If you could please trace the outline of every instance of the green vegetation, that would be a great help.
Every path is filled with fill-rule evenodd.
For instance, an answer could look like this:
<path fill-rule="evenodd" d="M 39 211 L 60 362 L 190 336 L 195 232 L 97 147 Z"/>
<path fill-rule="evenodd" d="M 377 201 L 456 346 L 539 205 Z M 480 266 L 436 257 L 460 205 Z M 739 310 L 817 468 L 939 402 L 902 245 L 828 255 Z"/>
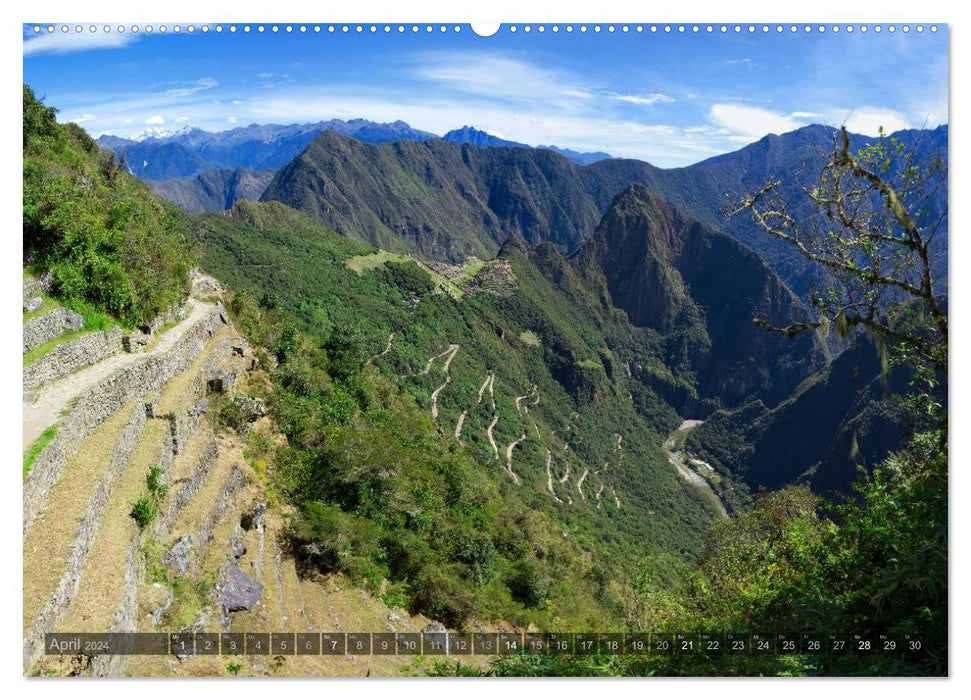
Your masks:
<path fill-rule="evenodd" d="M 620 601 L 607 581 L 622 578 L 626 561 L 653 553 L 676 550 L 689 558 L 701 553 L 704 525 L 715 517 L 707 504 L 679 480 L 659 446 L 680 419 L 649 387 L 628 380 L 619 366 L 626 360 L 658 363 L 655 337 L 604 312 L 596 296 L 584 289 L 560 254 L 511 247 L 505 255 L 520 288 L 516 295 L 466 294 L 460 302 L 436 291 L 428 272 L 411 260 L 394 260 L 338 236 L 281 204 L 240 202 L 228 216 L 191 216 L 205 268 L 238 292 L 228 307 L 237 326 L 270 355 L 261 365 L 270 369 L 274 390 L 267 403 L 288 444 L 270 455 L 268 445 L 249 448 L 278 498 L 300 507 L 288 530 L 293 554 L 307 566 L 322 571 L 340 571 L 378 592 L 392 593 L 396 604 L 459 626 L 471 618 L 553 626 L 622 628 Z M 561 496 L 573 495 L 574 507 L 556 501 L 546 490 L 546 447 L 555 452 L 557 477 L 570 468 L 573 481 L 558 487 Z M 576 481 L 586 465 L 610 463 L 601 510 L 596 508 L 597 476 L 589 476 L 587 502 L 577 493 Z M 424 371 L 428 359 L 454 344 L 460 345 L 450 366 L 450 383 L 438 396 L 439 420 L 430 418 L 430 393 L 445 380 L 441 358 Z M 485 434 L 493 414 L 489 394 L 477 405 L 477 394 L 489 372 L 495 372 L 493 391 L 498 419 L 493 431 L 504 457 L 498 464 Z M 521 486 L 513 483 L 505 469 L 505 450 L 527 430 L 530 435 L 512 453 Z M 531 333 L 544 339 L 538 352 L 519 339 Z M 452 435 L 461 412 L 466 411 L 461 444 Z M 616 447 L 616 432 L 624 432 L 623 456 Z M 382 264 L 360 266 L 362 259 Z"/>
<path fill-rule="evenodd" d="M 146 479 L 148 494 L 139 497 L 133 505 L 130 515 L 137 522 L 140 529 L 143 529 L 156 520 L 160 512 L 162 503 L 168 494 L 169 485 L 162 482 L 163 474 L 162 469 L 157 466 L 152 466 Z"/>
<path fill-rule="evenodd" d="M 91 310 L 109 315 L 130 326 L 148 323 L 167 307 L 182 300 L 188 292 L 188 273 L 193 257 L 185 236 L 181 213 L 152 194 L 147 186 L 125 172 L 124 166 L 103 150 L 76 124 L 59 125 L 55 118 L 56 111 L 39 101 L 28 86 L 23 85 L 23 209 L 24 253 L 34 269 L 54 274 L 54 296 L 68 306 L 88 303 Z"/>
<path fill-rule="evenodd" d="M 57 432 L 57 425 L 52 425 L 45 429 L 41 435 L 28 447 L 23 456 L 23 478 L 25 482 L 32 467 L 37 458 L 43 450 L 53 439 Z"/>
<path fill-rule="evenodd" d="M 385 251 L 377 251 L 379 252 L 363 255 L 355 256 L 347 260 L 346 265 L 348 268 L 360 275 L 366 270 L 372 270 L 383 266 L 388 262 L 406 262 L 412 259 L 408 256 L 392 253 Z"/>
<path fill-rule="evenodd" d="M 534 332 L 530 330 L 524 330 L 519 334 L 519 338 L 522 342 L 531 347 L 539 347 L 541 343 L 539 336 Z"/>
<path fill-rule="evenodd" d="M 205 575 L 197 577 L 178 575 L 162 563 L 162 558 L 167 548 L 159 541 L 152 539 L 147 539 L 142 546 L 142 551 L 146 564 L 146 581 L 163 585 L 172 592 L 172 602 L 161 616 L 160 629 L 183 630 L 191 626 L 208 602 L 215 582 L 211 576 Z"/>
<path fill-rule="evenodd" d="M 718 489 L 734 489 L 735 469 L 757 449 L 752 421 L 792 420 L 827 404 L 816 392 L 844 382 L 831 365 L 832 382 L 805 378 L 821 349 L 808 341 L 776 351 L 747 332 L 751 311 L 693 264 L 669 265 L 682 244 L 710 248 L 705 264 L 737 272 L 733 255 L 755 276 L 754 294 L 778 299 L 778 314 L 801 308 L 766 267 L 736 243 L 696 225 L 683 237 L 681 215 L 635 187 L 599 241 L 635 239 L 649 217 L 662 217 L 671 245 L 637 256 L 646 283 L 624 289 L 626 313 L 615 308 L 624 271 L 602 255 L 613 243 L 566 260 L 550 242 L 529 249 L 513 237 L 490 269 L 469 260 L 467 273 L 504 271 L 463 295 L 437 293 L 451 284 L 422 264 L 343 237 L 283 204 L 240 202 L 227 215 L 186 215 L 163 206 L 74 126 L 61 126 L 24 86 L 24 248 L 39 269 L 54 272 L 57 300 L 85 310 L 92 325 L 143 323 L 185 294 L 192 247 L 199 246 L 205 268 L 236 292 L 228 307 L 235 324 L 252 342 L 273 388 L 263 397 L 284 440 L 249 429 L 245 453 L 272 502 L 289 506 L 285 545 L 303 573 L 341 572 L 388 603 L 466 629 L 472 621 L 567 631 L 895 633 L 919 635 L 931 653 L 923 656 L 556 656 L 499 658 L 485 673 L 491 675 L 939 675 L 947 673 L 947 437 L 946 316 L 932 288 L 921 282 L 919 294 L 894 306 L 893 319 L 855 319 L 876 334 L 881 379 L 892 365 L 906 370 L 905 404 L 915 428 L 911 437 L 870 471 L 861 470 L 854 499 L 833 504 L 799 485 L 732 495 L 733 516 L 725 520 L 668 462 L 662 443 L 686 415 L 708 416 L 728 394 L 717 366 L 739 338 L 754 343 L 742 353 L 775 358 L 780 403 L 769 411 L 746 386 L 766 386 L 759 365 L 725 404 L 741 408 L 716 413 L 705 443 L 686 438 L 686 447 L 718 468 Z M 357 193 L 375 207 L 392 200 L 472 232 L 461 254 L 489 252 L 495 237 L 475 207 L 457 218 L 435 205 L 434 181 L 452 172 L 444 167 L 428 182 L 399 167 Z M 214 582 L 206 577 L 177 576 L 161 564 L 162 542 L 144 544 L 147 578 L 173 591 L 164 626 L 185 629 L 208 602 Z M 913 223 L 879 186 L 886 169 L 862 175 L 884 198 L 893 219 L 858 232 L 853 254 L 878 255 L 869 231 L 914 234 Z M 142 530 L 157 518 L 169 490 L 155 466 L 130 514 Z M 432 142 L 399 147 L 412 166 L 461 151 Z M 239 404 L 217 398 L 210 410 L 222 426 L 243 431 L 246 419 Z M 880 274 L 847 269 L 850 291 L 872 302 Z M 364 171 L 387 165 L 396 147 L 366 148 L 351 144 Z M 859 298 L 836 294 L 818 308 L 827 323 L 848 329 L 854 322 L 834 310 Z M 357 236 L 380 244 L 402 236 L 372 216 Z M 56 432 L 52 426 L 24 454 L 24 474 Z M 296 199 L 312 192 L 298 169 L 288 165 Z M 592 206 L 569 211 L 578 232 L 596 216 Z M 476 675 L 465 665 L 439 664 L 436 675 Z M 655 271 L 666 278 L 657 295 L 639 296 Z M 927 269 L 927 248 L 918 237 L 905 245 Z M 552 157 L 514 152 L 519 167 Z M 307 153 L 344 142 L 325 133 Z M 550 222 L 535 217 L 528 230 L 549 230 Z M 767 466 L 781 471 L 790 460 L 785 454 Z M 879 163 L 879 150 L 855 165 Z M 336 174 L 355 184 L 355 168 Z"/>

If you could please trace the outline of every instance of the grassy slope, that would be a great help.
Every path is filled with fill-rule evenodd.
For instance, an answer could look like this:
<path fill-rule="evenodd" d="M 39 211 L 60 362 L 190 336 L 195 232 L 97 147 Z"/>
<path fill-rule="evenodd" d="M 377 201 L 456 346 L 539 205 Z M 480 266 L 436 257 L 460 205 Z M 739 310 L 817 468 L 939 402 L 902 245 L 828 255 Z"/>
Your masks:
<path fill-rule="evenodd" d="M 401 395 L 400 421 L 413 412 L 416 420 L 430 421 L 430 395 L 446 379 L 439 359 L 427 374 L 420 374 L 429 358 L 456 344 L 461 346 L 450 366 L 451 382 L 438 396 L 438 447 L 424 458 L 446 463 L 457 451 L 486 479 L 488 498 L 480 507 L 487 519 L 517 509 L 542 517 L 544 535 L 531 535 L 536 541 L 563 530 L 578 548 L 569 556 L 587 558 L 613 578 L 622 579 L 629 562 L 655 552 L 677 552 L 690 556 L 700 551 L 703 532 L 714 516 L 692 490 L 685 487 L 665 460 L 659 443 L 679 419 L 648 387 L 632 384 L 622 368 L 635 346 L 644 354 L 655 338 L 622 322 L 622 317 L 608 312 L 575 280 L 567 263 L 551 247 L 533 251 L 509 245 L 504 253 L 519 284 L 519 292 L 508 297 L 468 293 L 461 302 L 434 292 L 430 279 L 417 294 L 407 273 L 410 263 L 353 271 L 346 264 L 349 259 L 374 254 L 372 250 L 331 233 L 304 216 L 277 203 L 239 203 L 230 215 L 209 215 L 192 218 L 204 255 L 203 266 L 230 286 L 292 313 L 313 343 L 327 342 L 334 331 L 353 327 L 364 357 L 380 354 L 394 331 L 393 349 L 374 362 L 380 373 L 391 378 Z M 546 449 L 553 453 L 557 477 L 569 466 L 573 476 L 568 487 L 575 505 L 558 504 L 546 491 Z M 475 404 L 477 393 L 489 371 L 495 372 L 494 393 L 499 419 L 493 432 L 502 454 L 498 464 L 485 434 L 492 417 L 491 406 Z M 523 484 L 516 487 L 505 472 L 505 449 L 525 432 L 528 436 L 513 451 L 514 467 Z M 528 413 L 518 413 L 515 398 L 529 394 L 535 384 L 540 402 L 528 401 Z M 576 491 L 576 478 L 588 467 L 591 472 L 585 487 L 587 502 Z M 452 436 L 461 411 L 467 411 L 461 445 Z M 594 494 L 602 480 L 605 488 L 601 509 L 597 510 Z M 540 347 L 517 339 L 526 332 L 541 338 Z M 508 566 L 515 568 L 523 556 L 509 553 Z M 605 463 L 610 465 L 600 478 L 591 474 Z M 618 452 L 615 434 L 623 434 L 623 453 Z M 566 605 L 569 595 L 565 587 L 558 604 Z M 613 490 L 623 505 L 618 510 L 613 503 Z M 494 531 L 500 523 L 492 522 L 485 529 Z"/>

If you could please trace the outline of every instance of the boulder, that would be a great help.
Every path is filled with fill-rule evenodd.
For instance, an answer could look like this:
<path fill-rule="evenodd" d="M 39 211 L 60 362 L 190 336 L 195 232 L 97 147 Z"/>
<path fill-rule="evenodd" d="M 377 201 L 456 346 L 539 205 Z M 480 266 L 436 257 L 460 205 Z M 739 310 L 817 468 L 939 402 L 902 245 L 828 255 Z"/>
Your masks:
<path fill-rule="evenodd" d="M 229 612 L 236 612 L 248 610 L 260 603 L 263 586 L 256 580 L 244 572 L 235 564 L 231 564 L 225 571 L 224 578 L 217 595 L 219 604 Z"/>
<path fill-rule="evenodd" d="M 192 287 L 191 295 L 196 297 L 203 298 L 212 295 L 221 293 L 223 290 L 219 282 L 212 277 L 204 274 L 197 268 L 190 270 L 190 276 Z"/>
<path fill-rule="evenodd" d="M 183 576 L 187 574 L 189 569 L 191 552 L 194 541 L 193 536 L 190 534 L 182 537 L 162 556 L 161 560 L 162 564 L 178 574 Z"/>
<path fill-rule="evenodd" d="M 79 331 L 83 326 L 83 317 L 75 311 L 65 310 L 63 317 L 63 327 L 68 331 Z"/>
<path fill-rule="evenodd" d="M 210 402 L 208 398 L 203 398 L 196 404 L 190 412 L 193 417 L 197 419 L 203 414 L 208 413 Z"/>
<path fill-rule="evenodd" d="M 246 514 L 241 518 L 241 525 L 245 531 L 258 530 L 264 526 L 264 516 L 267 504 L 264 500 L 255 505 L 252 513 Z"/>
<path fill-rule="evenodd" d="M 225 393 L 229 391 L 235 380 L 235 376 L 227 371 L 220 369 L 216 369 L 210 375 L 208 381 L 208 386 L 209 390 L 218 393 Z"/>
<path fill-rule="evenodd" d="M 149 343 L 150 339 L 150 335 L 137 330 L 123 337 L 122 342 L 125 351 L 130 353 L 139 351 Z"/>
<path fill-rule="evenodd" d="M 422 631 L 427 634 L 447 633 L 447 627 L 442 623 L 437 621 L 433 621 L 424 627 Z"/>
<path fill-rule="evenodd" d="M 43 299 L 40 297 L 33 297 L 23 302 L 23 312 L 30 313 L 39 310 L 43 305 Z"/>

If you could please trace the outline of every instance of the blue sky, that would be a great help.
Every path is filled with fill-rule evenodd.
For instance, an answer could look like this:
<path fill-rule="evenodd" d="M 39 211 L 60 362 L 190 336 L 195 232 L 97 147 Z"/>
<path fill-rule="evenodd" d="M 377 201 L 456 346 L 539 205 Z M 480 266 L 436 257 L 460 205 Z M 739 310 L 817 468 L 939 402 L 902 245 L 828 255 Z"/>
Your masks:
<path fill-rule="evenodd" d="M 149 130 L 172 131 L 189 126 L 219 131 L 253 123 L 295 123 L 360 117 L 380 121 L 404 120 L 415 127 L 438 133 L 469 124 L 509 139 L 640 158 L 665 167 L 688 164 L 809 123 L 846 124 L 852 131 L 873 134 L 881 125 L 890 130 L 947 123 L 947 39 L 945 26 L 937 32 L 809 32 L 743 31 L 684 33 L 617 31 L 550 31 L 511 31 L 507 24 L 494 37 L 478 37 L 464 24 L 460 33 L 421 30 L 363 31 L 299 32 L 244 31 L 175 32 L 98 32 L 34 33 L 32 25 L 24 26 L 24 80 L 60 112 L 61 121 L 76 121 L 96 136 L 106 132 L 129 137 Z"/>

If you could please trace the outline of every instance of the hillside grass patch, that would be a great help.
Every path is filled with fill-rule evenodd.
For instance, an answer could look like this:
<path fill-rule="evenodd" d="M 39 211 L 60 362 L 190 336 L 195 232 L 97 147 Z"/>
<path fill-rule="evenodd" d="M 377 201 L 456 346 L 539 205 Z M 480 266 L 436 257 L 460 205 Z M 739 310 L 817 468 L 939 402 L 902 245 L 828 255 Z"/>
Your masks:
<path fill-rule="evenodd" d="M 44 449 L 54 438 L 57 432 L 57 426 L 53 425 L 46 428 L 43 432 L 26 450 L 23 457 L 23 480 L 26 481 L 31 468 L 38 457 Z"/>

